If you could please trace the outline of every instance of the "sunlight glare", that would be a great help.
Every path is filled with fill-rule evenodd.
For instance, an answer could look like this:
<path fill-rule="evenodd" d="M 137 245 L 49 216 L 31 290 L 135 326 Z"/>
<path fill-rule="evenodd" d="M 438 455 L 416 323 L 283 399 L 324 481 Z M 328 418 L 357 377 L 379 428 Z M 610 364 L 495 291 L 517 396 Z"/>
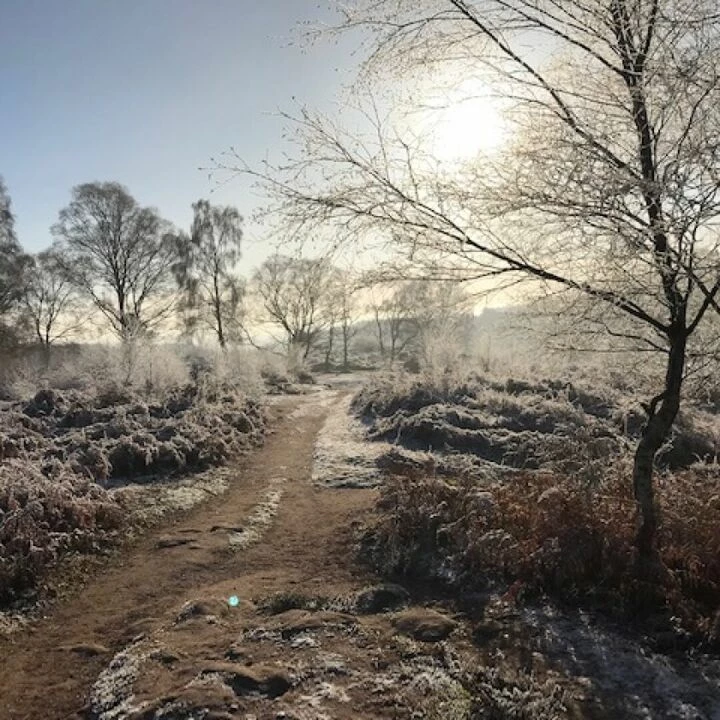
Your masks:
<path fill-rule="evenodd" d="M 444 163 L 462 162 L 473 158 L 480 154 L 493 154 L 500 150 L 507 139 L 508 129 L 496 99 L 492 97 L 487 87 L 474 83 L 463 83 L 443 99 L 433 98 L 426 102 L 427 107 L 420 113 L 418 125 L 427 145 L 426 149 L 438 160 Z"/>

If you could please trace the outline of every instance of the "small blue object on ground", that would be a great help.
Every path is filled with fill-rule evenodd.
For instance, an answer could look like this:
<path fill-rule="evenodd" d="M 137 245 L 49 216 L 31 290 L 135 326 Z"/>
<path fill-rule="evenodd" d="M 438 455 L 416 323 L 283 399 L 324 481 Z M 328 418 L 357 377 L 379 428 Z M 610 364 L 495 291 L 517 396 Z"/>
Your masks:
<path fill-rule="evenodd" d="M 231 607 L 236 607 L 239 605 L 240 601 L 238 596 L 234 595 L 233 595 L 229 597 L 228 601 L 228 605 Z"/>

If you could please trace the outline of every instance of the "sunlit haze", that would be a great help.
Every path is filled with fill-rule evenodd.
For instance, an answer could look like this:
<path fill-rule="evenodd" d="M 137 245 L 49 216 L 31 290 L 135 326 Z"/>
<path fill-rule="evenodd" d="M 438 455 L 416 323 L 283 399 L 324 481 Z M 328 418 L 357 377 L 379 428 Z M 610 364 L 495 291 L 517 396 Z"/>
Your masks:
<path fill-rule="evenodd" d="M 499 149 L 507 137 L 507 130 L 500 112 L 489 97 L 471 97 L 451 104 L 439 113 L 430 141 L 435 156 L 442 161 L 453 161 L 469 159 L 482 152 L 491 153 Z"/>
<path fill-rule="evenodd" d="M 451 91 L 446 90 L 441 94 L 431 91 L 421 94 L 420 109 L 415 109 L 408 119 L 408 125 L 413 132 L 421 137 L 423 149 L 442 162 L 448 164 L 469 160 L 480 154 L 492 154 L 498 151 L 508 139 L 509 129 L 502 114 L 500 106 L 488 87 L 477 81 L 458 82 Z"/>

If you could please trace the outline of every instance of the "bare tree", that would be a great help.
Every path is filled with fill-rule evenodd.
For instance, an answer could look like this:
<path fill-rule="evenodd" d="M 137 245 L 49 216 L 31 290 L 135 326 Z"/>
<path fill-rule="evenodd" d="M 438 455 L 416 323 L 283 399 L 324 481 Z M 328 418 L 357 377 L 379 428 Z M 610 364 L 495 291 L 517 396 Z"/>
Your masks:
<path fill-rule="evenodd" d="M 447 368 L 458 355 L 468 350 L 467 341 L 471 333 L 474 299 L 466 290 L 462 284 L 451 281 L 415 281 L 410 283 L 406 290 L 406 303 L 412 307 L 410 318 L 415 330 L 413 344 L 421 364 L 427 367 L 440 365 Z"/>
<path fill-rule="evenodd" d="M 279 255 L 275 255 L 267 259 L 256 272 L 253 279 L 253 287 L 259 298 L 267 319 L 281 328 L 285 336 L 284 341 L 289 354 L 297 350 L 305 361 L 326 323 L 326 318 L 323 313 L 323 302 L 327 296 L 330 271 L 330 265 L 323 259 L 306 259 Z"/>
<path fill-rule="evenodd" d="M 497 160 L 481 158 L 451 174 L 423 154 L 423 144 L 389 128 L 372 104 L 366 115 L 374 125 L 372 134 L 364 138 L 308 111 L 294 119 L 302 140 L 297 160 L 256 173 L 275 200 L 273 208 L 306 235 L 328 224 L 340 242 L 362 243 L 380 237 L 426 275 L 527 284 L 567 297 L 584 327 L 621 337 L 627 348 L 661 353 L 665 361 L 657 394 L 647 402 L 647 421 L 635 454 L 632 482 L 640 518 L 636 540 L 640 559 L 653 559 L 657 520 L 652 477 L 655 456 L 669 434 L 679 409 L 688 359 L 695 354 L 694 339 L 709 312 L 719 311 L 720 261 L 717 230 L 720 211 L 720 17 L 712 0 L 429 0 L 362 0 L 346 6 L 341 30 L 367 30 L 370 50 L 360 75 L 377 83 L 389 72 L 396 83 L 432 73 L 441 79 L 445 61 L 463 78 L 478 77 L 506 99 L 515 139 Z"/>
<path fill-rule="evenodd" d="M 11 206 L 11 200 L 1 176 L 0 179 L 0 323 L 2 324 L 0 340 L 4 342 L 14 341 L 16 334 L 16 322 L 17 318 L 13 316 L 19 305 L 22 298 L 25 280 L 32 263 L 31 258 L 23 252 L 15 233 L 15 220 Z"/>
<path fill-rule="evenodd" d="M 358 300 L 361 287 L 358 279 L 348 270 L 337 267 L 329 268 L 326 292 L 323 303 L 323 317 L 326 325 L 325 352 L 325 363 L 326 369 L 330 367 L 335 349 L 335 338 L 339 336 L 342 358 L 342 366 L 345 371 L 349 366 L 349 354 L 352 341 L 358 331 L 357 322 L 360 311 L 360 306 Z"/>
<path fill-rule="evenodd" d="M 385 282 L 374 287 L 371 294 L 370 309 L 373 315 L 378 343 L 381 355 L 387 362 L 392 363 L 408 348 L 418 340 L 420 329 L 417 317 L 422 310 L 417 304 L 423 301 L 421 289 L 424 284 L 411 281 L 396 281 L 391 283 Z"/>
<path fill-rule="evenodd" d="M 380 318 L 384 323 L 387 340 L 386 344 L 389 363 L 394 362 L 397 358 L 418 336 L 418 326 L 415 320 L 417 309 L 412 285 L 406 282 L 395 286 L 388 297 L 381 304 L 379 310 Z"/>
<path fill-rule="evenodd" d="M 341 336 L 342 350 L 342 366 L 345 371 L 349 370 L 349 359 L 351 344 L 358 332 L 358 322 L 360 311 L 359 295 L 361 290 L 359 282 L 349 273 L 341 273 L 338 297 L 338 323 Z"/>
<path fill-rule="evenodd" d="M 373 313 L 379 347 L 383 358 L 391 363 L 409 349 L 416 353 L 419 361 L 428 362 L 431 348 L 440 337 L 456 346 L 459 330 L 468 316 L 472 314 L 472 300 L 458 283 L 450 281 L 403 280 L 376 286 L 372 292 L 374 296 L 369 308 Z"/>
<path fill-rule="evenodd" d="M 52 229 L 62 251 L 66 271 L 72 282 L 94 305 L 106 319 L 114 333 L 125 343 L 151 331 L 170 315 L 175 304 L 171 270 L 175 257 L 175 246 L 167 223 L 162 220 L 154 209 L 140 207 L 126 189 L 117 182 L 83 184 L 73 188 L 71 204 L 60 211 L 59 219 Z"/>
<path fill-rule="evenodd" d="M 183 308 L 186 312 L 187 330 L 191 332 L 200 327 L 208 329 L 215 335 L 223 350 L 230 340 L 239 340 L 242 336 L 241 316 L 244 285 L 235 272 L 235 267 L 240 255 L 240 246 L 242 238 L 242 218 L 236 208 L 213 206 L 206 200 L 201 200 L 193 204 L 194 218 L 190 235 L 179 235 L 176 239 L 179 259 L 175 267 L 177 281 L 184 293 Z"/>
<path fill-rule="evenodd" d="M 66 338 L 78 330 L 81 325 L 80 308 L 76 289 L 71 282 L 66 269 L 68 262 L 62 257 L 57 249 L 51 249 L 40 253 L 35 257 L 33 266 L 24 289 L 23 300 L 24 312 L 30 323 L 36 340 L 46 349 L 59 340 Z"/>

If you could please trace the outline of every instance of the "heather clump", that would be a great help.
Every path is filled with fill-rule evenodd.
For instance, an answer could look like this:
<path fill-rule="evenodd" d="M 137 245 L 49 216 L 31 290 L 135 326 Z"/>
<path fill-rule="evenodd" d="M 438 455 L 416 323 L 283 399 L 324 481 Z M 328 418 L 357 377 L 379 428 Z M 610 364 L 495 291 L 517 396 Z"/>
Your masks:
<path fill-rule="evenodd" d="M 472 374 L 462 377 L 445 374 L 421 378 L 405 375 L 387 376 L 374 379 L 354 397 L 352 407 L 365 423 L 368 439 L 385 441 L 414 452 L 432 452 L 441 456 L 441 462 L 457 466 L 459 457 L 472 467 L 486 464 L 505 469 L 552 469 L 593 479 L 599 476 L 607 461 L 622 457 L 643 431 L 644 415 L 639 400 L 607 384 L 594 389 L 574 380 L 529 380 Z M 696 407 L 691 407 L 679 416 L 671 439 L 658 455 L 661 467 L 677 469 L 714 459 L 720 446 L 720 429 L 714 416 Z"/>
<path fill-rule="evenodd" d="M 57 464 L 43 472 L 36 468 L 34 464 L 20 459 L 11 459 L 0 464 L 0 605 L 4 605 L 32 594 L 43 575 L 60 557 L 79 552 L 96 552 L 114 542 L 125 523 L 124 513 L 110 493 L 95 483 Z"/>
<path fill-rule="evenodd" d="M 150 393 L 109 385 L 98 391 L 41 389 L 28 398 L 6 403 L 0 419 L 0 606 L 31 596 L 44 576 L 61 558 L 74 553 L 95 553 L 113 545 L 135 520 L 130 507 L 116 491 L 140 484 L 148 488 L 224 464 L 261 443 L 264 431 L 264 414 L 260 403 L 229 384 L 206 382 L 202 384 L 188 383 Z"/>
<path fill-rule="evenodd" d="M 113 390 L 94 395 L 78 391 L 59 392 L 42 389 L 28 401 L 11 404 L 0 419 L 5 419 L 3 451 L 5 455 L 25 456 L 42 466 L 51 459 L 66 464 L 73 473 L 104 484 L 110 481 L 119 484 L 208 468 L 247 450 L 262 439 L 263 416 L 259 403 L 230 388 L 203 389 L 192 385 L 185 385 L 158 394 L 148 400 L 127 391 L 120 394 Z"/>
<path fill-rule="evenodd" d="M 470 480 L 455 481 L 434 477 L 420 479 L 395 476 L 384 485 L 378 504 L 378 517 L 365 539 L 365 546 L 380 569 L 391 577 L 404 576 L 448 582 L 465 590 L 481 589 L 495 582 L 508 587 L 513 599 L 543 594 L 565 602 L 594 605 L 619 616 L 650 615 L 687 638 L 717 644 L 720 640 L 720 538 L 716 531 L 716 515 L 720 505 L 716 488 L 694 472 L 659 478 L 659 505 L 663 523 L 659 534 L 660 564 L 651 577 L 638 575 L 634 541 L 634 500 L 624 472 L 617 469 L 595 488 L 582 487 L 570 479 L 550 473 L 520 473 L 510 481 L 479 485 Z"/>
<path fill-rule="evenodd" d="M 365 423 L 367 438 L 392 444 L 376 461 L 386 478 L 377 506 L 379 518 L 366 537 L 366 548 L 377 566 L 389 575 L 441 580 L 467 590 L 493 583 L 507 584 L 512 598 L 543 594 L 561 601 L 595 606 L 618 615 L 652 617 L 679 637 L 720 643 L 720 538 L 716 526 L 718 495 L 716 450 L 720 436 L 715 416 L 694 406 L 679 417 L 671 438 L 658 457 L 657 500 L 661 520 L 657 541 L 660 555 L 652 572 L 640 572 L 635 544 L 636 506 L 633 494 L 631 451 L 641 432 L 643 411 L 629 392 L 609 385 L 592 388 L 586 382 L 514 379 L 475 375 L 464 378 L 395 376 L 374 380 L 354 398 L 353 407 Z"/>

